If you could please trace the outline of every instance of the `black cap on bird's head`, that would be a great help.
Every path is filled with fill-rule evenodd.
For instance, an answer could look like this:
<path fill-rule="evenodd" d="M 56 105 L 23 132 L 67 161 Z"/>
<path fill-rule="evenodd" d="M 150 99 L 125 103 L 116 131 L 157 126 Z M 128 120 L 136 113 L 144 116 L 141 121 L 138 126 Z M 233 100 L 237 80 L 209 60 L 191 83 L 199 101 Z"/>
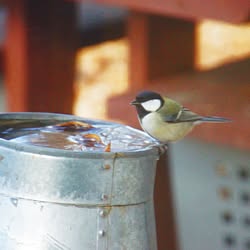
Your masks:
<path fill-rule="evenodd" d="M 160 100 L 162 102 L 163 100 L 160 94 L 157 93 L 152 91 L 143 91 L 138 94 L 137 95 L 135 99 L 135 100 L 130 103 L 132 105 L 138 105 L 144 102 L 152 100 Z"/>
<path fill-rule="evenodd" d="M 142 117 L 149 113 L 154 112 L 158 110 L 163 106 L 164 102 L 164 101 L 160 94 L 157 93 L 152 91 L 142 91 L 144 92 L 140 92 L 136 97 L 130 104 L 136 106 L 137 111 L 139 116 Z"/>

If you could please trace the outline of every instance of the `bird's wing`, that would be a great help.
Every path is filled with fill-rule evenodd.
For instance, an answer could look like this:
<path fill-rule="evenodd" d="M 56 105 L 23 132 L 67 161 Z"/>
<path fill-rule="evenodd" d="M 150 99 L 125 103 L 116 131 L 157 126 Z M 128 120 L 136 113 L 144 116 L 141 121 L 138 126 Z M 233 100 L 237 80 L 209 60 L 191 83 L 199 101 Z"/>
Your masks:
<path fill-rule="evenodd" d="M 193 112 L 188 109 L 183 107 L 183 108 L 180 109 L 179 112 L 171 114 L 165 115 L 163 118 L 165 122 L 172 123 L 190 122 L 194 122 L 199 121 L 203 118 L 202 117 Z"/>

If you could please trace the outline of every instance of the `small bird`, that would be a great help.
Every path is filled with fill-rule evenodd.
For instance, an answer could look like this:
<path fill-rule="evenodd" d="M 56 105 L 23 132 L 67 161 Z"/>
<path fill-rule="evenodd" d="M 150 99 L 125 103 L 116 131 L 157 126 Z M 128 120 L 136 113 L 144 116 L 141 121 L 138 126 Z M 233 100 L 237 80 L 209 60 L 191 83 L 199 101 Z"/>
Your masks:
<path fill-rule="evenodd" d="M 138 118 L 143 129 L 146 132 L 152 137 L 162 143 L 174 142 L 181 139 L 185 136 L 193 129 L 195 125 L 205 122 L 217 122 L 221 123 L 225 122 L 229 122 L 231 120 L 224 118 L 220 117 L 208 116 L 202 116 L 195 113 L 184 107 L 177 102 L 169 98 L 162 96 L 156 92 L 148 91 L 143 91 L 138 94 L 134 100 L 130 104 L 135 106 L 137 111 Z"/>

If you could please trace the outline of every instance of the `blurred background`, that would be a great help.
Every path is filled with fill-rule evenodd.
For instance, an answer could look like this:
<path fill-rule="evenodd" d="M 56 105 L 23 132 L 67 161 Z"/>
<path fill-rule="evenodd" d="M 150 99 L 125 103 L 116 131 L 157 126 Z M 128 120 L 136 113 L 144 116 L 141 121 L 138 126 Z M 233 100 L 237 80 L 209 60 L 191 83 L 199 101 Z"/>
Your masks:
<path fill-rule="evenodd" d="M 249 21 L 250 5 L 249 0 L 213 1 L 202 4 L 195 0 L 169 1 L 163 0 L 155 1 L 105 0 L 93 1 L 47 0 L 42 1 L 22 0 L 0 1 L 0 66 L 1 70 L 0 99 L 0 112 L 33 111 L 72 113 L 84 117 L 117 121 L 139 128 L 135 112 L 129 103 L 140 89 L 149 89 L 158 91 L 179 101 L 189 108 L 201 114 L 223 116 L 234 120 L 229 124 L 212 124 L 199 126 L 184 140 L 169 146 L 167 162 L 161 163 L 161 177 L 157 177 L 156 198 L 156 210 L 159 250 L 231 250 L 250 250 L 250 59 L 250 25 Z"/>

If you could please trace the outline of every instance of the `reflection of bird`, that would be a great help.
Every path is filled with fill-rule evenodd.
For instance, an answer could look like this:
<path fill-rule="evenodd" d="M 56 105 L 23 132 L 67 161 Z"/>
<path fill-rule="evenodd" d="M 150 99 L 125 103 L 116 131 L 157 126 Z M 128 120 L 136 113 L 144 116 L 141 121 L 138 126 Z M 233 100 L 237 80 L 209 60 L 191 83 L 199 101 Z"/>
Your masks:
<path fill-rule="evenodd" d="M 139 121 L 143 129 L 152 137 L 163 143 L 175 141 L 181 139 L 191 131 L 195 125 L 205 122 L 226 122 L 231 121 L 225 118 L 217 117 L 201 116 L 195 113 L 184 107 L 175 101 L 168 98 L 164 97 L 157 93 L 149 91 L 143 91 L 137 95 L 135 100 L 130 103 L 135 106 L 137 111 Z"/>

